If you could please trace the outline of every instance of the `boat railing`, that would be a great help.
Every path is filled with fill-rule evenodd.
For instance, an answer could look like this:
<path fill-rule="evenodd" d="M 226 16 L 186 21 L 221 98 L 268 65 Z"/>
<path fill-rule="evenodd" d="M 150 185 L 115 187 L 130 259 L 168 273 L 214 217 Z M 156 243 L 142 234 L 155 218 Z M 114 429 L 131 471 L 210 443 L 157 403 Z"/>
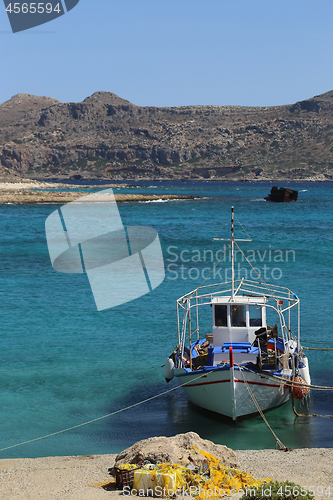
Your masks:
<path fill-rule="evenodd" d="M 287 301 L 288 305 L 283 311 L 287 311 L 290 307 L 299 304 L 299 298 L 288 288 L 275 285 L 270 285 L 248 280 L 236 280 L 235 285 L 237 288 L 237 293 L 234 297 L 240 296 L 259 297 L 264 297 L 268 300 L 283 301 Z M 178 306 L 185 308 L 185 304 L 193 299 L 195 299 L 197 305 L 210 303 L 215 296 L 229 296 L 231 293 L 231 282 L 223 282 L 225 283 L 220 283 L 202 286 L 197 288 L 181 297 L 177 300 Z M 202 290 L 205 293 L 197 293 Z"/>
<path fill-rule="evenodd" d="M 300 344 L 300 302 L 298 297 L 288 288 L 275 285 L 270 285 L 242 279 L 235 281 L 236 289 L 233 300 L 237 300 L 237 296 L 248 296 L 252 299 L 259 298 L 265 298 L 265 307 L 272 309 L 277 313 L 279 320 L 281 331 L 281 335 L 284 341 L 291 339 L 291 325 L 290 310 L 297 306 L 298 308 L 298 344 Z M 231 297 L 231 282 L 226 282 L 215 284 L 202 286 L 183 296 L 177 300 L 178 332 L 178 341 L 183 354 L 187 337 L 192 344 L 192 334 L 197 331 L 197 340 L 199 340 L 199 316 L 198 312 L 200 307 L 212 304 L 214 298 L 220 296 Z M 194 308 L 195 314 L 196 327 L 194 330 L 191 323 L 191 312 Z M 287 328 L 285 317 L 285 312 L 288 312 L 288 326 Z M 183 318 L 180 317 L 181 310 L 183 310 Z M 198 293 L 199 291 L 204 293 Z"/>

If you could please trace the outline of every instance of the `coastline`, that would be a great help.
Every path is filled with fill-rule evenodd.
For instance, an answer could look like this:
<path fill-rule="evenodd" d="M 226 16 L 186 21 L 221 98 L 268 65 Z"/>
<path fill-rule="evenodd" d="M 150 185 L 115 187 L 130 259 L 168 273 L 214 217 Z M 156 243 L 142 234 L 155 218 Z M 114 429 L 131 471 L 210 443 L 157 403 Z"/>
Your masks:
<path fill-rule="evenodd" d="M 45 499 L 96 500 L 110 498 L 115 500 L 124 496 L 121 491 L 108 491 L 101 488 L 91 486 L 92 483 L 99 483 L 111 479 L 107 469 L 113 467 L 117 454 L 108 455 L 92 455 L 36 458 L 0 459 L 0 497 L 9 500 Z M 239 469 L 249 473 L 258 478 L 271 477 L 275 480 L 280 481 L 288 480 L 307 489 L 311 486 L 316 493 L 314 499 L 329 500 L 329 495 L 324 493 L 330 486 L 330 495 L 333 495 L 333 448 L 304 448 L 286 452 L 272 449 L 258 450 L 240 450 L 236 451 Z M 324 492 L 321 494 L 321 486 Z M 239 494 L 233 497 L 238 498 Z"/>
<path fill-rule="evenodd" d="M 79 190 L 86 186 L 82 185 L 53 184 L 45 182 L 31 181 L 27 180 L 26 182 L 0 182 L 0 203 L 4 204 L 13 203 L 25 204 L 44 203 L 68 203 L 88 193 Z M 135 201 L 139 202 L 163 200 L 172 200 L 193 199 L 193 196 L 179 195 L 159 195 L 127 194 L 114 193 L 116 202 L 124 202 Z M 42 191 L 41 189 L 55 188 L 55 187 L 75 189 L 75 192 L 57 191 Z M 119 184 L 98 186 L 87 186 L 88 187 L 97 187 L 105 189 L 109 187 L 119 187 Z"/>
<path fill-rule="evenodd" d="M 123 184 L 121 180 L 117 180 L 113 183 L 92 185 L 93 184 L 74 184 L 58 183 L 21 178 L 19 179 L 0 178 L 0 204 L 10 204 L 14 203 L 23 204 L 48 203 L 68 203 L 88 193 L 80 190 L 85 187 L 105 189 L 109 188 L 124 187 L 128 187 L 128 184 Z M 169 194 L 159 195 L 138 194 L 132 193 L 114 193 L 116 202 L 129 202 L 133 201 L 142 202 L 162 200 L 176 200 L 193 199 L 193 196 Z M 308 179 L 299 179 L 279 181 L 263 178 L 239 179 L 193 179 L 193 182 L 199 181 L 203 182 L 208 181 L 215 182 L 249 182 L 253 183 L 265 182 L 269 182 L 273 184 L 285 184 L 307 182 L 331 182 L 319 175 Z M 60 188 L 70 189 L 73 191 L 47 191 L 47 189 L 58 189 Z M 153 182 L 154 178 L 149 180 Z"/>

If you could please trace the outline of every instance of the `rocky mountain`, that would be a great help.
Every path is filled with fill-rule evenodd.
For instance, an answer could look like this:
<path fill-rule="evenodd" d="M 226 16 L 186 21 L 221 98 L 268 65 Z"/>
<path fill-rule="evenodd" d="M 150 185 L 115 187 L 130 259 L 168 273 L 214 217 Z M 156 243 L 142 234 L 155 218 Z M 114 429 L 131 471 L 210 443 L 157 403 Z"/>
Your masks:
<path fill-rule="evenodd" d="M 53 178 L 64 179 L 95 178 L 115 180 L 162 179 L 195 179 L 284 180 L 333 180 L 333 90 L 324 94 L 291 105 L 267 107 L 214 106 L 154 107 L 140 107 L 109 92 L 98 92 L 78 103 L 62 103 L 52 98 L 18 94 L 0 106 L 0 152 L 2 173 L 9 173 L 37 179 Z"/>

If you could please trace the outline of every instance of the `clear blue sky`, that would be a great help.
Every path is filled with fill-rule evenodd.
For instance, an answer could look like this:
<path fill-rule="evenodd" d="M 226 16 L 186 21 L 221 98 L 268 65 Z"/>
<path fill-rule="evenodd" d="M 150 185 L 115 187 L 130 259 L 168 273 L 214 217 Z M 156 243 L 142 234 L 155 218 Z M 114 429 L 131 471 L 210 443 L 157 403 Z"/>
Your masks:
<path fill-rule="evenodd" d="M 63 102 L 77 102 L 99 90 L 112 92 L 138 105 L 170 106 L 212 104 L 219 105 L 252 105 L 267 106 L 293 103 L 333 89 L 333 0 L 81 0 L 77 6 L 61 17 L 39 27 L 13 35 L 2 0 L 0 6 L 0 103 L 17 93 L 27 93 L 54 97 Z"/>

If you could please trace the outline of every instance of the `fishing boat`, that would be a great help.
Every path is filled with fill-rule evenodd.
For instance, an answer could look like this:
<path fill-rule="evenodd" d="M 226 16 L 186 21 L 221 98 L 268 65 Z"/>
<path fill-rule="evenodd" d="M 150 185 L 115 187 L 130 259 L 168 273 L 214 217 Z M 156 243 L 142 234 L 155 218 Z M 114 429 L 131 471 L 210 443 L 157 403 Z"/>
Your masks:
<path fill-rule="evenodd" d="M 298 398 L 306 396 L 309 391 L 307 385 L 311 384 L 308 359 L 303 353 L 300 338 L 300 300 L 296 294 L 288 288 L 268 284 L 258 275 L 258 280 L 235 279 L 235 248 L 242 253 L 247 262 L 252 266 L 238 244 L 239 241 L 253 241 L 250 237 L 246 239 L 234 239 L 234 211 L 232 207 L 231 214 L 231 237 L 227 240 L 220 238 L 213 238 L 217 241 L 229 241 L 227 248 L 231 254 L 231 280 L 223 283 L 208 284 L 206 279 L 201 286 L 177 299 L 178 344 L 165 363 L 164 374 L 167 381 L 175 377 L 184 390 L 189 400 L 199 407 L 228 417 L 233 420 L 280 406 L 289 400 L 291 394 Z M 204 322 L 204 329 L 200 328 L 200 321 L 203 311 L 211 307 L 209 324 Z M 295 324 L 294 334 L 291 323 Z"/>

